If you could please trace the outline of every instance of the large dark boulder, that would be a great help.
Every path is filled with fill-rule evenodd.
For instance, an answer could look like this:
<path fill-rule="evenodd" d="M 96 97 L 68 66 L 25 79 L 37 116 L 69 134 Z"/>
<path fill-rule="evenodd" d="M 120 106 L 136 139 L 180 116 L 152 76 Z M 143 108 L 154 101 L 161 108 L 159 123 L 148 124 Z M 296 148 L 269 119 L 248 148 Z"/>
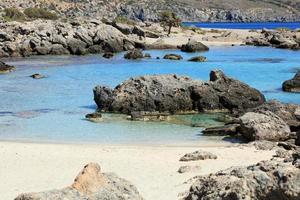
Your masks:
<path fill-rule="evenodd" d="M 212 174 L 204 176 L 195 177 L 195 181 L 183 199 L 186 200 L 240 200 L 244 199 L 259 200 L 295 200 L 300 199 L 300 170 L 296 168 L 296 162 L 294 162 L 294 166 L 291 162 L 287 163 L 283 163 L 282 161 L 262 161 L 260 163 L 246 167 L 235 167 Z"/>
<path fill-rule="evenodd" d="M 295 92 L 299 93 L 300 91 L 300 70 L 299 70 L 294 77 L 290 80 L 285 81 L 282 86 L 283 90 L 283 91 L 290 92 Z"/>
<path fill-rule="evenodd" d="M 200 42 L 198 42 L 194 40 L 188 40 L 190 41 L 186 44 L 181 46 L 181 51 L 186 52 L 191 52 L 204 51 L 208 51 L 209 49 L 208 47 Z"/>
<path fill-rule="evenodd" d="M 1 61 L 0 62 L 0 74 L 4 74 L 9 73 L 15 70 L 15 67 L 7 64 Z"/>
<path fill-rule="evenodd" d="M 82 171 L 78 175 L 75 179 L 74 183 L 70 186 L 60 190 L 55 190 L 36 193 L 21 194 L 14 200 L 61 200 L 65 199 L 72 200 L 111 200 L 141 200 L 143 199 L 135 187 L 131 183 L 124 179 L 120 178 L 114 174 L 110 173 L 102 173 L 99 164 L 91 163 L 86 165 Z"/>
<path fill-rule="evenodd" d="M 126 59 L 131 59 L 135 60 L 138 59 L 142 59 L 144 56 L 142 50 L 138 49 L 134 49 L 129 51 L 124 55 L 125 60 Z"/>
<path fill-rule="evenodd" d="M 162 75 L 144 76 L 130 79 L 119 85 L 113 90 L 106 87 L 98 86 L 94 89 L 94 98 L 99 108 L 104 111 L 111 111 L 129 114 L 134 111 L 161 112 L 178 113 L 196 111 L 200 112 L 207 111 L 219 111 L 224 110 L 228 111 L 241 110 L 256 107 L 264 103 L 265 99 L 263 95 L 258 91 L 239 81 L 228 77 L 223 74 L 223 72 L 217 70 L 211 72 L 211 78 L 209 82 L 205 82 L 197 80 L 193 80 L 188 77 L 173 75 Z"/>

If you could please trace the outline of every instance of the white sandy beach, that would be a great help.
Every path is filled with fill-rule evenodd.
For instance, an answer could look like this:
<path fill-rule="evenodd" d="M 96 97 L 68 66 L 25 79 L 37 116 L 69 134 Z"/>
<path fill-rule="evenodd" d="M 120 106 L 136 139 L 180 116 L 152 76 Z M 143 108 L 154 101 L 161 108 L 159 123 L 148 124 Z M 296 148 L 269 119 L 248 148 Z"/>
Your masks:
<path fill-rule="evenodd" d="M 54 189 L 59 189 L 64 187 L 70 185 L 77 174 L 82 169 L 84 165 L 90 162 L 96 162 L 100 164 L 103 172 L 114 172 L 119 176 L 130 181 L 135 185 L 146 200 L 171 200 L 178 199 L 178 194 L 184 192 L 191 184 L 184 184 L 188 179 L 201 174 L 207 174 L 233 166 L 244 166 L 257 163 L 259 161 L 266 159 L 270 159 L 274 152 L 270 151 L 258 151 L 253 148 L 245 147 L 230 147 L 220 146 L 210 147 L 162 146 L 99 145 L 91 144 L 82 145 L 60 144 L 46 144 L 26 143 L 0 142 L 0 156 L 1 160 L 0 165 L 0 188 L 1 200 L 10 200 L 14 198 L 19 194 L 25 192 L 35 192 Z M 187 162 L 179 162 L 179 158 L 185 154 L 199 149 L 215 153 L 219 158 L 215 160 L 211 160 Z M 201 166 L 201 170 L 195 173 L 191 173 L 179 174 L 177 171 L 179 167 L 186 165 L 197 165 Z"/>

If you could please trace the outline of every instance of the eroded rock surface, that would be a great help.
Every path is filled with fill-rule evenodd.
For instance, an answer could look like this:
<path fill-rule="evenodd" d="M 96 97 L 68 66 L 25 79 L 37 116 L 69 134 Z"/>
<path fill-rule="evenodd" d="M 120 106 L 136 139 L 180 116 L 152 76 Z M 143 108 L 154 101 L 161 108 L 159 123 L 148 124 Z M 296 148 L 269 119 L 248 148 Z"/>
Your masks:
<path fill-rule="evenodd" d="M 299 70 L 294 77 L 290 80 L 288 80 L 284 82 L 282 87 L 284 91 L 289 92 L 295 92 L 299 93 L 300 91 L 300 70 Z"/>
<path fill-rule="evenodd" d="M 196 111 L 200 112 L 207 111 L 217 111 L 228 110 L 226 111 L 241 110 L 256 107 L 264 103 L 265 99 L 263 95 L 258 91 L 239 81 L 225 76 L 223 72 L 218 70 L 211 71 L 209 83 L 198 80 L 194 80 L 188 77 L 173 75 L 160 75 L 144 76 L 130 79 L 119 85 L 114 90 L 107 87 L 100 86 L 94 87 L 94 99 L 100 110 L 114 112 L 129 114 L 136 111 L 157 112 L 167 112 L 172 114 L 186 112 Z"/>
<path fill-rule="evenodd" d="M 208 152 L 200 150 L 190 153 L 186 154 L 182 157 L 181 156 L 180 161 L 193 161 L 200 160 L 213 159 L 217 159 L 217 156 L 215 154 Z"/>

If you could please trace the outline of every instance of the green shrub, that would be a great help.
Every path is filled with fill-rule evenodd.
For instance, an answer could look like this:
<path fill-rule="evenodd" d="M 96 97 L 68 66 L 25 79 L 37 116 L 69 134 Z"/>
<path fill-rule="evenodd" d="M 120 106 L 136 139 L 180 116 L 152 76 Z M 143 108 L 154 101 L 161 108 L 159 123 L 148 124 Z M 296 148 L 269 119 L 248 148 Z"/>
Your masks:
<path fill-rule="evenodd" d="M 20 11 L 16 8 L 5 8 L 4 11 L 4 19 L 8 21 L 21 21 L 25 20 L 25 15 Z"/>
<path fill-rule="evenodd" d="M 45 19 L 54 20 L 58 19 L 58 16 L 56 14 L 49 11 L 45 9 L 41 8 L 38 8 L 34 7 L 36 8 L 28 8 L 24 10 L 24 13 L 28 18 L 33 19 Z"/>
<path fill-rule="evenodd" d="M 136 22 L 133 20 L 127 18 L 123 16 L 119 16 L 117 17 L 116 17 L 114 21 L 118 23 L 126 24 L 131 25 L 136 25 Z"/>

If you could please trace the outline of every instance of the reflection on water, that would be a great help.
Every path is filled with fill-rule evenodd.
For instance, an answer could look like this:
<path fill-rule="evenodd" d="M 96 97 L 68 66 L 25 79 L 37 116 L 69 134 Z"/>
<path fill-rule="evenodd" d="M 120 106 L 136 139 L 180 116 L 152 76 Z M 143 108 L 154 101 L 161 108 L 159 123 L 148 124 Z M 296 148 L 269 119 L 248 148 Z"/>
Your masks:
<path fill-rule="evenodd" d="M 300 103 L 300 94 L 285 93 L 280 90 L 282 82 L 293 77 L 295 69 L 299 67 L 300 59 L 299 52 L 279 49 L 250 47 L 212 47 L 209 52 L 188 54 L 175 50 L 149 51 L 153 59 L 149 59 L 134 61 L 123 59 L 123 53 L 117 55 L 111 60 L 104 59 L 100 55 L 82 56 L 46 56 L 5 60 L 10 64 L 16 65 L 17 70 L 10 74 L 0 76 L 0 139 L 5 140 L 47 141 L 62 142 L 130 143 L 145 143 L 176 144 L 182 142 L 189 142 L 199 143 L 219 139 L 214 137 L 210 138 L 201 136 L 202 128 L 220 124 L 218 115 L 188 115 L 174 116 L 171 122 L 135 122 L 126 120 L 126 116 L 108 114 L 104 114 L 104 122 L 95 124 L 84 120 L 85 114 L 95 111 L 96 107 L 93 101 L 93 87 L 99 84 L 114 87 L 121 82 L 133 76 L 149 74 L 172 74 L 187 75 L 197 79 L 208 80 L 210 71 L 217 68 L 221 69 L 228 75 L 243 81 L 264 92 L 267 99 L 277 99 L 284 102 Z M 156 57 L 161 57 L 168 53 L 179 53 L 185 58 L 181 61 L 157 60 Z M 200 63 L 188 62 L 187 59 L 200 54 L 206 56 L 210 62 Z M 41 73 L 49 78 L 37 80 L 28 77 L 35 73 Z"/>

